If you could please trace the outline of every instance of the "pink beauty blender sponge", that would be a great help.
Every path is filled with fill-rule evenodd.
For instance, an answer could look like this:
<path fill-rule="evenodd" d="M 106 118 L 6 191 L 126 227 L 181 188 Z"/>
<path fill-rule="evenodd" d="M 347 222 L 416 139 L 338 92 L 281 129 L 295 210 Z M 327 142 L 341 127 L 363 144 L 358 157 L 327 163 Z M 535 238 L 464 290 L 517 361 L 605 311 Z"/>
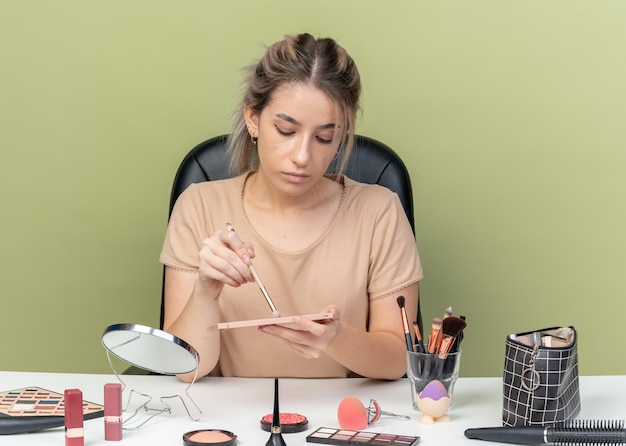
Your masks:
<path fill-rule="evenodd" d="M 338 420 L 340 428 L 351 430 L 362 430 L 368 425 L 368 416 L 367 411 L 361 401 L 355 397 L 348 396 L 341 401 L 338 407 Z"/>

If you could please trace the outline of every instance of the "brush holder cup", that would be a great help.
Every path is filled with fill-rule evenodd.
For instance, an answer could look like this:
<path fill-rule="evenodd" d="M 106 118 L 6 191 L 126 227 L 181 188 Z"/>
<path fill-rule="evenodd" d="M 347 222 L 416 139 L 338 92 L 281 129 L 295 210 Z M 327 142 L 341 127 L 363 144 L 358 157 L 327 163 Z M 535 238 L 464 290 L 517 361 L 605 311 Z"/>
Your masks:
<path fill-rule="evenodd" d="M 407 363 L 407 375 L 411 390 L 412 404 L 414 409 L 423 413 L 420 422 L 430 425 L 436 421 L 444 421 L 449 419 L 447 414 L 450 408 L 455 386 L 459 373 L 461 358 L 461 350 L 449 354 L 445 356 L 434 353 L 426 353 L 406 351 Z"/>

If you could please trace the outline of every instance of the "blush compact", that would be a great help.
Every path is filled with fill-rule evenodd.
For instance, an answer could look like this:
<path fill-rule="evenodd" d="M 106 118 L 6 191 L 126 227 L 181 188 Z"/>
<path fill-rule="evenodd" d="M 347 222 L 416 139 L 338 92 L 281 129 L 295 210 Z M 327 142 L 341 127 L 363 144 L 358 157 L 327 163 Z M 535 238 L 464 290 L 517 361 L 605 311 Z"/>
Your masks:
<path fill-rule="evenodd" d="M 219 446 L 234 446 L 237 442 L 237 436 L 231 432 L 217 429 L 206 429 L 202 430 L 198 430 L 188 432 L 183 435 L 183 444 L 186 446 L 204 446 L 208 445 Z"/>
<path fill-rule="evenodd" d="M 280 413 L 279 417 L 279 421 L 282 433 L 295 433 L 305 431 L 308 427 L 308 421 L 305 416 L 297 413 Z M 261 428 L 270 433 L 273 419 L 273 414 L 267 414 L 260 420 Z"/>

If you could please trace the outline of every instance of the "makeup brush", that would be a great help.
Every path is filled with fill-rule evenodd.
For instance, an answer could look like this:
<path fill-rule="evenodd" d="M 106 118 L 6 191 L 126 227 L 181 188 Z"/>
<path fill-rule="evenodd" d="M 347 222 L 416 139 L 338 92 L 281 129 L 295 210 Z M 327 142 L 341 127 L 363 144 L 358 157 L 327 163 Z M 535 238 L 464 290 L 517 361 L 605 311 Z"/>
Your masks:
<path fill-rule="evenodd" d="M 254 278 L 269 306 L 271 310 L 274 317 L 280 317 L 280 315 L 261 280 L 252 263 L 250 262 L 248 266 Z M 226 223 L 226 226 L 229 231 L 235 232 L 234 228 L 231 223 Z"/>
<path fill-rule="evenodd" d="M 274 383 L 274 404 L 272 420 L 271 429 L 271 434 L 265 446 L 287 446 L 282 436 L 282 429 L 280 423 L 279 396 L 279 387 L 278 380 L 279 379 L 275 378 Z"/>
<path fill-rule="evenodd" d="M 464 336 L 464 332 L 462 331 L 456 338 L 454 342 L 450 351 L 450 352 L 454 353 L 459 351 L 460 345 L 462 341 Z M 466 316 L 462 315 L 459 316 L 462 320 L 466 321 Z"/>
<path fill-rule="evenodd" d="M 452 316 L 452 307 L 450 306 L 444 310 L 444 314 L 442 319 L 444 319 L 448 317 Z"/>
<path fill-rule="evenodd" d="M 438 348 L 438 344 L 441 331 L 442 323 L 442 319 L 435 317 L 432 321 L 431 329 L 428 340 L 427 352 L 430 354 L 436 354 Z M 429 377 L 433 378 L 433 369 L 436 374 L 437 372 L 436 363 L 437 357 L 428 355 L 424 357 L 424 362 L 422 365 L 423 369 L 423 375 Z"/>
<path fill-rule="evenodd" d="M 461 333 L 466 326 L 466 321 L 458 317 L 450 316 L 442 320 L 442 331 L 443 335 L 438 350 L 439 359 L 445 359 L 450 352 L 453 344 L 455 340 Z"/>
<path fill-rule="evenodd" d="M 417 343 L 417 351 L 420 353 L 426 353 L 425 347 L 424 346 L 420 328 L 416 320 L 413 322 L 414 330 L 416 335 Z"/>
<path fill-rule="evenodd" d="M 479 428 L 467 429 L 464 435 L 470 439 L 474 439 L 522 445 L 554 444 L 559 445 L 617 445 L 626 443 L 626 432 L 624 428 L 624 421 L 616 420 L 575 420 L 570 422 L 560 423 L 554 426 L 530 426 L 508 427 Z"/>
<path fill-rule="evenodd" d="M 400 308 L 402 323 L 405 336 L 406 346 L 407 350 L 413 352 L 413 345 L 412 338 L 410 333 L 409 324 L 406 312 L 405 303 L 405 297 L 400 295 L 397 299 L 397 302 Z"/>
<path fill-rule="evenodd" d="M 438 350 L 435 371 L 443 376 L 448 376 L 453 373 L 458 358 L 453 358 L 456 360 L 447 360 L 449 355 L 452 351 L 453 346 L 456 340 L 462 333 L 466 325 L 465 320 L 454 316 L 449 317 L 444 319 L 442 323 L 442 339 Z"/>
<path fill-rule="evenodd" d="M 442 319 L 435 317 L 432 322 L 430 335 L 428 341 L 428 353 L 436 353 L 438 348 L 438 343 L 439 335 L 441 332 L 442 323 Z"/>

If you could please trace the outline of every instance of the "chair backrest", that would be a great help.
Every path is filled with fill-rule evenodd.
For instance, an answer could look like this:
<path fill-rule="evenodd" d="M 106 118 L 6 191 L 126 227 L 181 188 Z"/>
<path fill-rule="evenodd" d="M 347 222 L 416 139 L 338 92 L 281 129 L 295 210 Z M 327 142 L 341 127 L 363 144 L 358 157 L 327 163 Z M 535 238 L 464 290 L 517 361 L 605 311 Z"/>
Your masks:
<path fill-rule="evenodd" d="M 411 181 L 407 168 L 399 156 L 388 146 L 374 139 L 359 135 L 355 135 L 355 144 L 345 172 L 347 176 L 359 182 L 382 185 L 397 193 L 414 233 L 414 210 Z M 229 159 L 227 151 L 227 135 L 221 135 L 207 140 L 197 145 L 186 155 L 177 171 L 170 196 L 169 215 L 178 197 L 190 184 L 227 178 L 231 176 L 228 169 Z M 164 303 L 162 294 L 160 323 L 162 329 L 164 318 Z M 329 167 L 328 172 L 337 172 L 336 159 Z M 421 314 L 418 307 L 417 323 L 422 327 Z"/>
<path fill-rule="evenodd" d="M 414 213 L 412 191 L 410 177 L 405 165 L 399 156 L 389 147 L 371 138 L 357 135 L 355 139 L 355 146 L 350 158 L 345 174 L 354 180 L 365 183 L 382 185 L 397 193 L 403 206 L 414 232 Z M 169 211 L 170 215 L 174 204 L 178 197 L 190 184 L 227 178 L 231 176 L 228 169 L 229 158 L 226 149 L 227 134 L 206 140 L 194 147 L 184 158 L 176 174 L 171 193 Z M 338 167 L 335 159 L 329 167 L 328 172 L 335 172 Z"/>

